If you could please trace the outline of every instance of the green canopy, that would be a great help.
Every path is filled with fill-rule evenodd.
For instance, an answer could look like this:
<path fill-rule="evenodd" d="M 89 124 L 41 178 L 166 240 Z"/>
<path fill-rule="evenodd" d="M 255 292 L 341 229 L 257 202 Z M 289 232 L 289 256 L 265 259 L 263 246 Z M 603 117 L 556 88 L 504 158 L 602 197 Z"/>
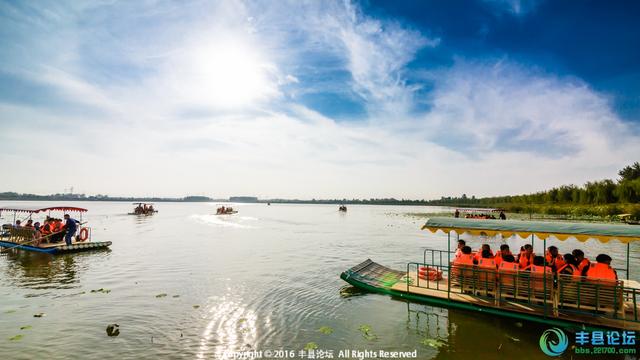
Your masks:
<path fill-rule="evenodd" d="M 478 235 L 509 237 L 516 234 L 524 238 L 534 235 L 541 239 L 546 239 L 552 236 L 563 241 L 569 238 L 574 238 L 582 242 L 592 238 L 605 244 L 614 238 L 624 243 L 635 241 L 640 241 L 640 226 L 623 224 L 587 223 L 556 222 L 546 221 L 498 220 L 488 220 L 445 217 L 428 218 L 422 229 L 427 229 L 433 232 L 440 230 L 446 233 L 455 232 L 459 234 L 466 233 Z"/>

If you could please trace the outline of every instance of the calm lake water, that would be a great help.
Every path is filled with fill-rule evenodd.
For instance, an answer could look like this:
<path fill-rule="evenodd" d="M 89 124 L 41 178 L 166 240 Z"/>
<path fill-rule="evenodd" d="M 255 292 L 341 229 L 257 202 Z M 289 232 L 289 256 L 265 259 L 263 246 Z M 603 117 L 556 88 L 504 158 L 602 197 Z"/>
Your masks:
<path fill-rule="evenodd" d="M 18 251 L 0 254 L 0 359 L 73 358 L 212 358 L 226 350 L 299 350 L 312 341 L 321 349 L 337 351 L 348 349 L 417 351 L 419 359 L 542 359 L 547 357 L 539 350 L 538 341 L 545 326 L 463 311 L 432 307 L 393 299 L 388 296 L 368 294 L 346 297 L 340 291 L 346 284 L 339 277 L 340 273 L 368 258 L 387 266 L 402 270 L 408 261 L 421 261 L 424 247 L 446 249 L 446 237 L 419 230 L 424 220 L 407 213 L 442 212 L 442 207 L 349 206 L 348 214 L 339 213 L 335 205 L 232 204 L 240 213 L 230 216 L 215 216 L 215 203 L 159 203 L 157 215 L 145 217 L 126 215 L 132 209 L 129 203 L 88 202 L 71 204 L 90 209 L 83 217 L 93 227 L 93 241 L 114 241 L 110 250 L 55 256 Z M 600 251 L 613 255 L 615 266 L 624 267 L 625 246 L 615 242 L 606 246 L 593 242 L 584 244 L 568 241 L 558 243 L 562 253 L 578 247 L 594 257 Z M 638 246 L 633 245 L 631 277 L 637 280 L 640 274 Z M 45 207 L 53 203 L 21 202 L 1 202 L 0 206 Z M 121 325 L 119 337 L 108 337 L 105 330 L 111 322 Z M 368 325 L 375 336 L 367 340 L 359 330 L 360 325 Z M 325 335 L 317 329 L 327 326 L 334 331 Z M 102 288 L 111 292 L 90 292 Z M 11 219 L 4 213 L 3 223 Z"/>

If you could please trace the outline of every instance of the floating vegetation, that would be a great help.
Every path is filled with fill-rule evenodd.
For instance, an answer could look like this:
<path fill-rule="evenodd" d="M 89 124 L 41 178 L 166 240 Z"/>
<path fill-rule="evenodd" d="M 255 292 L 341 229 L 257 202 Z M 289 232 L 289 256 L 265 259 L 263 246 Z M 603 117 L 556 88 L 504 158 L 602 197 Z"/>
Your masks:
<path fill-rule="evenodd" d="M 6 314 L 14 313 L 17 311 L 13 309 L 11 309 L 4 312 Z"/>
<path fill-rule="evenodd" d="M 196 309 L 200 308 L 200 305 L 193 305 L 193 308 Z"/>
<path fill-rule="evenodd" d="M 437 339 L 429 338 L 423 338 L 421 342 L 422 345 L 429 346 L 437 349 L 438 348 L 439 348 L 446 345 L 447 344 Z"/>
<path fill-rule="evenodd" d="M 181 296 L 179 295 L 174 295 L 171 297 L 175 298 L 179 298 Z"/>
<path fill-rule="evenodd" d="M 32 326 L 28 325 L 20 327 L 20 330 L 28 330 L 32 328 Z"/>
<path fill-rule="evenodd" d="M 247 319 L 245 318 L 240 318 L 239 320 L 238 318 L 238 323 L 241 324 L 247 322 Z"/>
<path fill-rule="evenodd" d="M 348 285 L 344 286 L 340 289 L 340 296 L 344 298 L 347 298 L 356 296 L 360 296 L 366 294 L 366 292 L 358 288 Z"/>
<path fill-rule="evenodd" d="M 157 298 L 162 298 L 167 296 L 167 295 L 166 293 L 162 293 L 155 296 Z"/>
<path fill-rule="evenodd" d="M 21 340 L 24 336 L 25 335 L 19 334 L 14 336 L 8 339 L 11 341 L 17 341 Z"/>
<path fill-rule="evenodd" d="M 108 336 L 113 337 L 118 336 L 120 333 L 118 324 L 111 324 L 107 326 L 106 331 Z"/>
<path fill-rule="evenodd" d="M 310 342 L 305 345 L 304 350 L 313 350 L 318 349 L 318 345 L 314 342 Z"/>
<path fill-rule="evenodd" d="M 328 335 L 332 334 L 334 330 L 330 327 L 326 326 L 322 326 L 317 330 L 323 334 Z"/>
<path fill-rule="evenodd" d="M 91 293 L 110 293 L 111 291 L 112 290 L 101 288 L 100 289 L 92 290 L 91 289 Z"/>
<path fill-rule="evenodd" d="M 46 314 L 44 313 L 39 313 L 32 315 L 37 318 L 40 318 L 46 316 Z"/>
<path fill-rule="evenodd" d="M 358 328 L 362 335 L 365 339 L 371 341 L 376 339 L 377 337 L 372 331 L 371 327 L 369 325 L 365 325 L 363 324 Z"/>

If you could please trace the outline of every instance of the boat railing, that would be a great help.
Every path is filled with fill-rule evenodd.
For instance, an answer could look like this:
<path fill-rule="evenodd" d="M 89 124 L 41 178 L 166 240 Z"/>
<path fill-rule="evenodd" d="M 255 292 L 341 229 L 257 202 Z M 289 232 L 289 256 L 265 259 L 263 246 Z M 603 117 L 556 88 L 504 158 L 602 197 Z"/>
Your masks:
<path fill-rule="evenodd" d="M 434 254 L 434 262 L 412 262 L 407 264 L 407 292 L 411 286 L 433 291 L 446 291 L 448 299 L 454 294 L 469 295 L 493 306 L 516 311 L 531 311 L 545 316 L 577 316 L 600 317 L 639 322 L 640 289 L 624 285 L 623 281 L 618 281 L 599 279 L 577 278 L 569 275 L 560 275 L 549 273 L 535 273 L 517 270 L 511 272 L 480 267 L 476 265 L 463 265 L 443 264 L 438 256 Z"/>
<path fill-rule="evenodd" d="M 437 265 L 447 265 L 451 261 L 453 256 L 455 252 L 444 250 L 437 249 L 425 248 L 423 252 L 423 263 L 427 263 L 428 258 L 431 260 L 431 264 L 436 265 L 435 259 L 439 260 L 438 261 Z M 443 262 L 443 260 L 444 259 L 447 261 Z"/>

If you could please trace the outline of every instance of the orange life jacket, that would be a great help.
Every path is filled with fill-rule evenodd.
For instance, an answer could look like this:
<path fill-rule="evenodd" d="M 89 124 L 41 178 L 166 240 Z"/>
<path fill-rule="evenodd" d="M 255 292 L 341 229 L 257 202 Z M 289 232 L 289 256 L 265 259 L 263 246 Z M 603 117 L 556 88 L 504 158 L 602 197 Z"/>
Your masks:
<path fill-rule="evenodd" d="M 577 267 L 581 275 L 584 269 L 589 267 L 590 263 L 590 262 L 587 258 L 583 258 L 582 262 L 581 260 Z"/>
<path fill-rule="evenodd" d="M 571 264 L 565 264 L 557 270 L 557 273 L 563 275 L 569 275 L 577 278 L 581 277 L 581 273 L 577 267 Z M 569 269 L 569 273 L 562 273 L 565 269 Z"/>
<path fill-rule="evenodd" d="M 50 234 L 51 232 L 51 225 L 49 223 L 45 223 L 40 229 L 40 231 L 43 235 Z"/>
<path fill-rule="evenodd" d="M 513 276 L 519 272 L 519 264 L 516 262 L 510 262 L 502 261 L 499 266 L 498 270 L 501 274 L 499 279 L 500 279 L 501 284 L 506 285 L 514 285 L 515 276 Z"/>
<path fill-rule="evenodd" d="M 528 268 L 529 271 L 533 273 L 540 273 L 540 274 L 544 272 L 548 273 L 552 273 L 552 270 L 550 266 L 544 266 L 530 265 Z"/>
<path fill-rule="evenodd" d="M 556 270 L 562 267 L 564 267 L 565 263 L 564 259 L 559 254 L 555 257 L 554 257 L 547 251 L 545 255 L 545 259 L 546 261 L 549 266 L 555 266 Z"/>
<path fill-rule="evenodd" d="M 521 269 L 525 269 L 531 265 L 532 265 L 535 254 L 533 253 L 532 252 L 529 256 L 525 251 L 521 251 L 519 255 L 518 261 Z"/>
<path fill-rule="evenodd" d="M 617 275 L 614 269 L 608 265 L 603 263 L 594 263 L 596 264 L 591 264 L 587 273 L 587 277 L 590 278 L 598 279 L 617 280 Z"/>
<path fill-rule="evenodd" d="M 482 257 L 482 249 L 479 249 L 477 252 L 475 252 L 474 258 L 478 263 Z M 492 257 L 494 257 L 494 254 L 492 250 L 489 250 L 491 254 Z"/>
<path fill-rule="evenodd" d="M 461 253 L 461 255 L 454 260 L 454 265 L 474 265 L 474 263 L 473 262 L 474 258 L 472 254 L 467 254 Z"/>
<path fill-rule="evenodd" d="M 482 268 L 492 269 L 495 270 L 496 268 L 496 263 L 494 259 L 492 258 L 482 258 L 478 260 L 478 266 Z"/>

